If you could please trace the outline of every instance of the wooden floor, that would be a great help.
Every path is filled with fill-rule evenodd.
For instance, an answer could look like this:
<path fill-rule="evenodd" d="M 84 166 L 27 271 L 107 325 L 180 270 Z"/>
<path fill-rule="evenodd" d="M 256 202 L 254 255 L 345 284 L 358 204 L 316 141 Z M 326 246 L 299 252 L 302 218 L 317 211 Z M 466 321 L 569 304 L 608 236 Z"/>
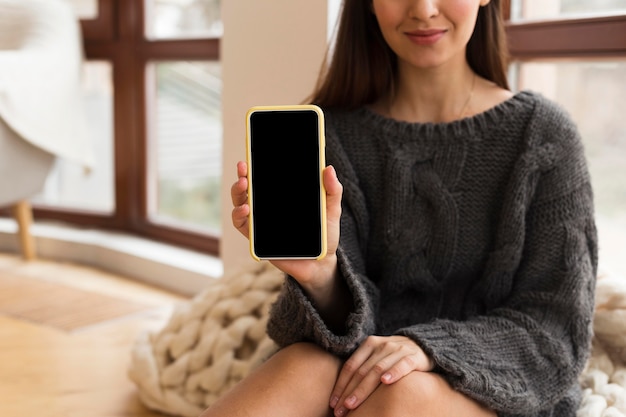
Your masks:
<path fill-rule="evenodd" d="M 166 323 L 175 305 L 187 298 L 87 267 L 39 260 L 26 263 L 16 256 L 0 253 L 0 281 L 4 277 L 19 277 L 29 282 L 39 281 L 77 288 L 81 291 L 93 292 L 122 301 L 126 300 L 135 305 L 140 304 L 146 308 L 120 316 L 96 320 L 86 325 L 82 321 L 80 325 L 70 330 L 39 322 L 35 319 L 25 319 L 12 313 L 0 312 L 0 416 L 5 417 L 152 417 L 163 416 L 144 407 L 137 397 L 135 385 L 127 378 L 127 370 L 130 359 L 130 349 L 140 332 L 161 328 Z"/>

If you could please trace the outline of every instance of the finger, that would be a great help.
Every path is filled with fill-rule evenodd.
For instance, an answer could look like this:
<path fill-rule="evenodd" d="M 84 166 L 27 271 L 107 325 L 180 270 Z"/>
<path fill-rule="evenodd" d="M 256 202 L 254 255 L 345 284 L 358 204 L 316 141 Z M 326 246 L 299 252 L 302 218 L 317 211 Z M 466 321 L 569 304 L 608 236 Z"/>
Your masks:
<path fill-rule="evenodd" d="M 374 346 L 367 341 L 371 339 L 369 336 L 361 345 L 348 359 L 343 365 L 332 392 L 331 394 L 330 405 L 333 409 L 337 404 L 340 404 L 340 399 L 345 397 L 346 391 L 350 383 L 359 369 L 367 360 L 371 356 Z"/>
<path fill-rule="evenodd" d="M 384 375 L 406 356 L 406 351 L 400 350 L 388 343 L 377 345 L 368 359 L 356 372 L 338 403 L 340 406 L 338 409 L 340 415 L 345 415 L 345 412 L 339 411 L 340 407 L 349 410 L 353 410 L 363 403 L 378 387 L 381 383 L 381 378 Z"/>
<path fill-rule="evenodd" d="M 339 182 L 336 171 L 332 165 L 328 165 L 330 166 L 325 167 L 323 173 L 323 179 L 328 198 L 332 198 L 341 197 L 342 189 L 342 184 Z"/>
<path fill-rule="evenodd" d="M 243 161 L 238 161 L 237 166 L 237 176 L 240 177 L 246 177 L 248 169 L 247 168 L 247 163 Z"/>
<path fill-rule="evenodd" d="M 338 405 L 335 409 L 335 414 L 339 416 L 345 416 L 348 410 L 354 410 L 364 402 L 377 388 L 381 384 L 380 379 L 380 373 L 375 371 L 366 364 L 357 373 L 355 378 L 352 379 L 343 396 L 339 400 Z"/>
<path fill-rule="evenodd" d="M 241 232 L 244 236 L 248 238 L 249 236 L 248 219 L 250 218 L 248 217 L 250 210 L 248 204 L 244 204 L 234 208 L 231 213 L 232 223 L 235 228 Z"/>
<path fill-rule="evenodd" d="M 237 171 L 238 179 L 231 187 L 231 199 L 234 207 L 231 213 L 231 220 L 234 227 L 247 238 L 249 238 L 249 232 L 248 225 L 250 209 L 248 202 L 248 197 L 247 190 L 248 186 L 247 173 L 247 164 L 240 160 L 237 164 Z"/>
<path fill-rule="evenodd" d="M 401 355 L 381 376 L 381 382 L 387 384 L 391 384 L 397 381 L 411 372 L 417 370 L 426 372 L 431 371 L 434 367 L 434 361 L 420 349 L 414 353 L 407 355 Z"/>
<path fill-rule="evenodd" d="M 329 218 L 334 219 L 339 219 L 341 215 L 341 203 L 343 191 L 343 186 L 339 181 L 335 170 L 333 166 L 327 166 L 323 173 L 324 186 L 326 190 L 327 207 Z"/>
<path fill-rule="evenodd" d="M 340 224 L 342 208 L 341 207 L 341 203 L 343 191 L 343 186 L 339 181 L 335 169 L 331 166 L 327 166 L 323 173 L 324 186 L 326 190 L 326 222 L 328 233 L 327 249 L 329 254 L 332 254 L 336 251 L 338 244 L 340 232 Z"/>
<path fill-rule="evenodd" d="M 335 403 L 335 416 L 344 416 L 348 411 L 356 408 L 366 400 L 377 388 L 381 382 L 389 384 L 394 382 L 415 370 L 431 370 L 433 365 L 431 360 L 415 342 L 403 336 L 393 336 L 389 337 L 371 337 L 367 339 L 363 346 L 371 345 L 371 355 L 353 373 L 352 377 Z"/>
<path fill-rule="evenodd" d="M 231 200 L 234 207 L 239 206 L 247 202 L 248 198 L 247 190 L 248 186 L 248 181 L 246 177 L 240 177 L 231 187 Z"/>

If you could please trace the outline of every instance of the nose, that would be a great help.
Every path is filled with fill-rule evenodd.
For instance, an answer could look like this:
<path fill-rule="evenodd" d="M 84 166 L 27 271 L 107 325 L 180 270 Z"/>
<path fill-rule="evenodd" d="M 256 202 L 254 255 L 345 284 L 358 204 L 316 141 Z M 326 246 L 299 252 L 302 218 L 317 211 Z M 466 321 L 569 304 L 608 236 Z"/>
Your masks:
<path fill-rule="evenodd" d="M 439 14 L 438 5 L 438 0 L 412 0 L 410 11 L 410 17 L 415 19 L 422 20 L 426 20 L 436 16 Z"/>

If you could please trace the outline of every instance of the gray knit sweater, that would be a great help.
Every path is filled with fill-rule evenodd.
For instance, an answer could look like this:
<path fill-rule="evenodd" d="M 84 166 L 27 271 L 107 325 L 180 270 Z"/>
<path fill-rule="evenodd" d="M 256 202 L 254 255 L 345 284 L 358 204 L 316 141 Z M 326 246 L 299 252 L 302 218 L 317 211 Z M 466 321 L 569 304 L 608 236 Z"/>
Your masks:
<path fill-rule="evenodd" d="M 413 124 L 387 119 L 365 108 L 352 111 L 327 111 L 327 161 L 335 167 L 344 188 L 338 267 L 352 294 L 352 311 L 341 335 L 331 331 L 297 283 L 288 277 L 269 318 L 268 333 L 281 347 L 299 341 L 311 341 L 336 354 L 347 356 L 369 335 L 405 335 L 416 341 L 436 361 L 437 369 L 454 388 L 496 410 L 500 416 L 546 416 L 573 417 L 581 399 L 577 379 L 588 357 L 592 328 L 597 251 L 592 192 L 583 149 L 577 129 L 563 109 L 538 94 L 525 91 L 481 114 L 447 124 Z"/>

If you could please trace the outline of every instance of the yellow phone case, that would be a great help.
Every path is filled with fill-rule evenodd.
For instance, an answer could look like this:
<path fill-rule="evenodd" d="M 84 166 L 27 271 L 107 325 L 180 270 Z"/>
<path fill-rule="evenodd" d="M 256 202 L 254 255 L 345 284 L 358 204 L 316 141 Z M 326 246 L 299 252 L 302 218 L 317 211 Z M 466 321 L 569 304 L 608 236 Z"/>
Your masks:
<path fill-rule="evenodd" d="M 246 118 L 246 158 L 248 166 L 248 203 L 250 208 L 249 221 L 249 246 L 251 255 L 256 261 L 282 259 L 321 259 L 326 256 L 327 248 L 326 191 L 323 183 L 322 172 L 326 165 L 325 158 L 325 143 L 324 114 L 321 108 L 315 105 L 309 104 L 300 104 L 296 105 L 276 105 L 256 106 L 252 107 L 247 111 Z M 319 132 L 319 159 L 320 165 L 319 169 L 320 181 L 321 223 L 321 235 L 322 239 L 321 246 L 321 252 L 319 256 L 308 258 L 262 258 L 256 255 L 254 246 L 253 203 L 252 195 L 253 191 L 251 177 L 251 166 L 250 117 L 254 112 L 267 111 L 292 111 L 311 110 L 316 112 L 318 116 Z"/>

